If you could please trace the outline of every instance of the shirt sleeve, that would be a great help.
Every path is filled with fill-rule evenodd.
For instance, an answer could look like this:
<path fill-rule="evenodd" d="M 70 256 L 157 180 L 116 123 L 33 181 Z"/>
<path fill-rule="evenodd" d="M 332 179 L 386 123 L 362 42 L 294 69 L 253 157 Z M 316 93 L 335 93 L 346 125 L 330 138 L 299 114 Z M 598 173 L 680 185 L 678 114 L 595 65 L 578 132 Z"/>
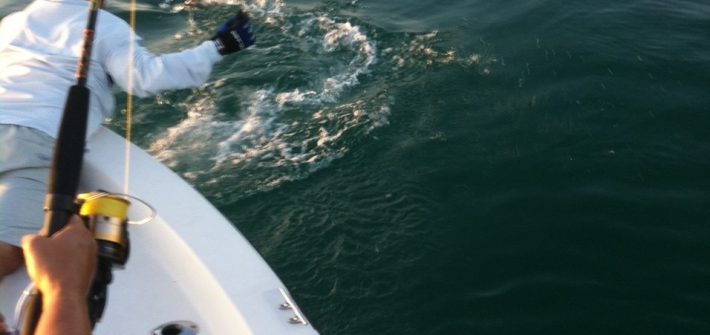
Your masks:
<path fill-rule="evenodd" d="M 0 35 L 0 48 L 5 48 L 16 35 L 20 32 L 16 27 L 20 26 L 17 21 L 18 13 L 13 13 L 0 19 L 0 32 L 2 32 Z"/>
<path fill-rule="evenodd" d="M 120 88 L 125 91 L 140 97 L 150 96 L 166 90 L 196 87 L 206 82 L 212 70 L 214 64 L 223 58 L 212 41 L 206 41 L 196 47 L 179 52 L 160 55 L 154 55 L 139 44 L 141 40 L 126 24 L 126 29 L 118 29 L 113 32 L 124 30 L 124 34 L 113 33 L 107 38 L 102 38 L 103 62 L 106 71 Z M 132 65 L 129 59 L 133 60 Z"/>

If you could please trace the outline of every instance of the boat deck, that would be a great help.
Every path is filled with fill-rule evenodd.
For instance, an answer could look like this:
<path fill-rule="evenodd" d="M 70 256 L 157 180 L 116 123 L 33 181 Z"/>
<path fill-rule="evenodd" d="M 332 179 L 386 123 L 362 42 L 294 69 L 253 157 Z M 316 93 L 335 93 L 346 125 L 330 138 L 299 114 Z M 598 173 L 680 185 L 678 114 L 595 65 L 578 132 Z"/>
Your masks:
<path fill-rule="evenodd" d="M 129 192 L 157 209 L 158 215 L 150 224 L 130 226 L 131 253 L 126 269 L 114 271 L 114 282 L 109 288 L 109 299 L 103 319 L 95 329 L 95 334 L 145 334 L 160 325 L 170 321 L 187 320 L 197 323 L 201 334 L 318 334 L 300 312 L 282 283 L 248 241 L 204 198 L 180 178 L 140 149 L 135 147 L 131 150 L 132 178 L 129 184 Z M 123 190 L 123 138 L 103 128 L 91 139 L 83 170 L 82 190 L 100 190 Z M 0 312 L 11 322 L 15 304 L 28 282 L 23 270 L 0 282 Z M 293 308 L 280 308 L 283 303 L 289 303 Z"/>

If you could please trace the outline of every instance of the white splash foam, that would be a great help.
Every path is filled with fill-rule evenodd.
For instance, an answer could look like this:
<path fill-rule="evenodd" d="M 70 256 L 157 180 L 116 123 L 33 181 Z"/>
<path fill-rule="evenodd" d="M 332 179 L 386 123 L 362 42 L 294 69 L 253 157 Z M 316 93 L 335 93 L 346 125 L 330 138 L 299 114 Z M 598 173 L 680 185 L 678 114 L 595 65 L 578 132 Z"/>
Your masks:
<path fill-rule="evenodd" d="M 312 90 L 309 90 L 305 92 L 301 92 L 299 88 L 294 90 L 295 91 L 280 93 L 276 95 L 275 100 L 279 107 L 282 108 L 286 105 L 290 104 L 307 103 L 312 104 L 317 103 L 318 93 Z"/>
<path fill-rule="evenodd" d="M 437 30 L 426 34 L 417 35 L 407 43 L 403 43 L 399 48 L 388 48 L 383 51 L 383 55 L 388 56 L 393 64 L 393 67 L 396 71 L 406 67 L 428 67 L 438 65 L 444 65 L 455 64 L 463 67 L 480 66 L 485 67 L 478 71 L 482 74 L 490 74 L 490 65 L 496 62 L 495 58 L 485 58 L 479 54 L 474 54 L 467 56 L 459 56 L 458 52 L 452 49 L 446 50 L 439 50 L 433 45 L 437 42 L 439 33 Z"/>
<path fill-rule="evenodd" d="M 249 12 L 257 17 L 261 18 L 263 23 L 271 25 L 281 25 L 283 21 L 283 14 L 284 2 L 281 0 L 256 0 L 246 5 L 249 11 Z"/>
<path fill-rule="evenodd" d="M 322 55 L 332 55 L 326 60 L 332 64 L 307 73 L 314 78 L 304 81 L 309 83 L 295 89 L 280 91 L 275 87 L 265 88 L 246 94 L 242 93 L 240 99 L 246 107 L 238 120 L 223 120 L 209 91 L 222 89 L 223 83 L 217 82 L 202 88 L 202 97 L 187 105 L 188 117 L 167 131 L 150 146 L 150 151 L 170 166 L 189 160 L 190 171 L 184 171 L 183 176 L 198 183 L 240 185 L 252 191 L 270 189 L 288 181 L 300 179 L 342 157 L 348 150 L 353 137 L 365 135 L 374 129 L 388 124 L 389 100 L 385 97 L 347 102 L 339 101 L 344 92 L 359 85 L 361 79 L 377 61 L 377 48 L 360 27 L 349 22 L 339 22 L 327 17 L 307 14 L 300 17 L 300 23 L 280 29 L 286 39 L 295 39 L 309 44 Z M 263 16 L 260 20 L 271 18 L 282 22 L 281 1 L 257 0 L 248 5 L 251 11 Z M 249 171 L 250 178 L 235 180 L 234 170 Z"/>
<path fill-rule="evenodd" d="M 148 150 L 159 159 L 165 161 L 173 157 L 170 148 L 172 146 L 184 136 L 191 133 L 197 129 L 203 128 L 204 124 L 211 121 L 211 115 L 204 115 L 198 111 L 204 108 L 200 103 L 187 113 L 188 117 L 182 121 L 177 125 L 167 129 L 166 134 L 151 144 Z"/>
<path fill-rule="evenodd" d="M 234 132 L 232 135 L 218 143 L 218 150 L 215 159 L 218 165 L 230 160 L 239 160 L 252 157 L 256 157 L 267 150 L 271 149 L 269 146 L 263 147 L 264 142 L 268 144 L 273 137 L 278 137 L 279 133 L 277 129 L 282 127 L 274 124 L 278 109 L 272 104 L 273 91 L 267 90 L 259 90 L 252 95 L 250 106 L 247 108 L 247 112 L 242 121 L 235 121 L 232 126 Z"/>
<path fill-rule="evenodd" d="M 323 84 L 324 90 L 321 96 L 326 101 L 335 101 L 344 89 L 359 84 L 358 77 L 368 72 L 370 66 L 376 63 L 376 48 L 374 44 L 368 40 L 367 36 L 361 32 L 359 26 L 353 26 L 350 22 L 342 23 L 337 23 L 332 19 L 325 17 L 319 17 L 318 22 L 321 29 L 327 31 L 323 39 L 323 47 L 326 52 L 334 52 L 342 48 L 348 48 L 357 51 L 356 57 L 354 57 L 348 66 L 348 71 L 325 79 Z"/>

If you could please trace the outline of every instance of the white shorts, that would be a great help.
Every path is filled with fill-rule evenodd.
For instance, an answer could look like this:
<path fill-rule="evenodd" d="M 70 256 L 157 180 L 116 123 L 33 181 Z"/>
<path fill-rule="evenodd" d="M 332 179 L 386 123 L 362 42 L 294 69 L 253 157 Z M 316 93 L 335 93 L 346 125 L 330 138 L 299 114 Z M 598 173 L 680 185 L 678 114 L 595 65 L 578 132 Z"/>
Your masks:
<path fill-rule="evenodd" d="M 39 130 L 14 125 L 0 124 L 0 242 L 4 242 L 12 245 L 19 246 L 22 238 L 25 234 L 35 233 L 41 228 L 44 214 L 43 205 L 45 194 L 47 190 L 47 182 L 53 151 L 54 139 Z"/>

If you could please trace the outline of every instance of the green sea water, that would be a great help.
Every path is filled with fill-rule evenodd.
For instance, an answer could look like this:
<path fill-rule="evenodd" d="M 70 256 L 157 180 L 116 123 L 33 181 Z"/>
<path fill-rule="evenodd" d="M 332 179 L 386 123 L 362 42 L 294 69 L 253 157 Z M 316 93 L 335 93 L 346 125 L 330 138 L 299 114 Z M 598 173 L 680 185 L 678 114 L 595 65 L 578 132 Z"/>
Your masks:
<path fill-rule="evenodd" d="M 212 1 L 205 8 L 184 9 L 179 1 L 140 1 L 137 29 L 147 47 L 158 54 L 198 44 L 241 4 L 251 12 L 257 35 L 257 46 L 219 62 L 209 83 L 197 89 L 170 92 L 135 102 L 134 141 L 189 181 L 235 224 L 279 275 L 315 327 L 323 334 L 710 334 L 710 31 L 710 3 L 696 0 L 564 1 L 547 0 L 451 1 L 290 0 Z M 106 1 L 109 10 L 127 19 L 129 5 L 124 1 Z M 0 1 L 0 15 L 25 6 L 23 2 Z M 124 102 L 109 127 L 123 132 Z"/>

